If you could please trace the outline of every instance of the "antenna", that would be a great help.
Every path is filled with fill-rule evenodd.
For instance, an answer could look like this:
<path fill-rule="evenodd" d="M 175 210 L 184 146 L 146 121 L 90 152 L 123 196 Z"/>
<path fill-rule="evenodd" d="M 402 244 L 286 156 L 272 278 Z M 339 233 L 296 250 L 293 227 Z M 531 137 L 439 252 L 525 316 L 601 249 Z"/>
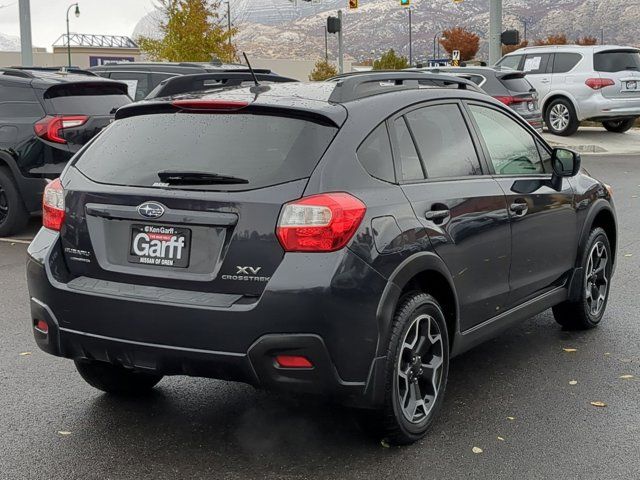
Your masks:
<path fill-rule="evenodd" d="M 256 87 L 260 87 L 257 77 L 249 61 L 248 57 L 244 51 L 243 54 L 243 55 L 249 69 L 254 81 Z"/>

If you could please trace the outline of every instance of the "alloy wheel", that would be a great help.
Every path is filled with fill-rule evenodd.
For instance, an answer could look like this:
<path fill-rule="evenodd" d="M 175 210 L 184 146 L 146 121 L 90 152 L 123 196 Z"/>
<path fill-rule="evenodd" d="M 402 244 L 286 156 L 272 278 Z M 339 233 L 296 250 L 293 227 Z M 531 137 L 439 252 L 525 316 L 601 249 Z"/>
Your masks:
<path fill-rule="evenodd" d="M 598 316 L 602 310 L 605 304 L 608 291 L 607 265 L 608 261 L 608 253 L 605 245 L 601 240 L 594 244 L 589 254 L 585 274 L 585 296 L 589 311 L 592 316 Z"/>
<path fill-rule="evenodd" d="M 564 104 L 558 103 L 552 107 L 549 116 L 550 123 L 554 130 L 560 132 L 565 130 L 569 124 L 570 120 L 570 114 L 569 109 Z"/>
<path fill-rule="evenodd" d="M 436 401 L 442 384 L 443 358 L 444 352 L 442 336 L 438 324 L 434 318 L 425 314 L 415 318 L 406 333 L 401 348 L 397 371 L 398 380 L 397 387 L 398 401 L 404 416 L 410 422 L 416 424 L 427 418 Z"/>

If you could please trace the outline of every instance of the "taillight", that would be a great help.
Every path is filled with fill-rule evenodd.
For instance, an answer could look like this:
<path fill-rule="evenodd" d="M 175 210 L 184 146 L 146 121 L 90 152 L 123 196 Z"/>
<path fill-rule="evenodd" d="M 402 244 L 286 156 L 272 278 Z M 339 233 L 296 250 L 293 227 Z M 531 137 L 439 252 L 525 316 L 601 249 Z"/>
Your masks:
<path fill-rule="evenodd" d="M 43 226 L 53 230 L 59 231 L 64 223 L 65 215 L 64 190 L 59 178 L 57 178 L 48 184 L 45 188 L 43 196 Z"/>
<path fill-rule="evenodd" d="M 229 111 L 242 109 L 250 104 L 245 101 L 218 99 L 183 99 L 173 101 L 172 105 L 178 108 L 186 110 L 204 111 L 215 110 Z"/>
<path fill-rule="evenodd" d="M 65 139 L 61 137 L 61 131 L 65 129 L 78 127 L 84 125 L 90 117 L 81 115 L 76 115 L 74 116 L 47 116 L 40 120 L 34 124 L 34 130 L 37 135 L 45 140 L 56 143 L 64 144 L 68 143 Z"/>
<path fill-rule="evenodd" d="M 358 199 L 346 193 L 328 193 L 306 197 L 285 205 L 280 216 L 276 232 L 279 240 L 285 251 L 326 252 L 336 251 L 344 247 L 352 237 L 359 226 L 366 211 L 366 206 Z"/>
<path fill-rule="evenodd" d="M 532 101 L 532 97 L 525 97 L 503 96 L 496 96 L 495 99 L 498 100 L 508 106 L 515 104 L 524 103 Z"/>
<path fill-rule="evenodd" d="M 605 78 L 590 78 L 585 81 L 586 85 L 595 90 L 599 90 L 605 87 L 610 86 L 615 86 L 615 81 L 611 79 Z"/>

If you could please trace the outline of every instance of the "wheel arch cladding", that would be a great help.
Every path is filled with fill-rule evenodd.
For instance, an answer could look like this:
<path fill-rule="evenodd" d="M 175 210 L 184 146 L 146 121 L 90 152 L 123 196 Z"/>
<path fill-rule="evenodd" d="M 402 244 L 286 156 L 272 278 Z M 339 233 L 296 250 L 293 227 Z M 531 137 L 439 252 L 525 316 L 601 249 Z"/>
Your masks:
<path fill-rule="evenodd" d="M 402 262 L 390 276 L 389 281 L 379 305 L 378 312 L 379 329 L 380 335 L 378 349 L 378 355 L 384 355 L 390 334 L 394 314 L 398 304 L 406 293 L 413 291 L 419 291 L 428 293 L 434 297 L 442 307 L 447 325 L 451 347 L 458 331 L 459 319 L 458 299 L 452 277 L 442 259 L 434 253 L 426 252 L 413 255 Z"/>
<path fill-rule="evenodd" d="M 617 230 L 615 217 L 610 209 L 603 205 L 598 209 L 593 211 L 593 216 L 590 227 L 586 233 L 586 237 L 581 238 L 581 249 L 584 249 L 584 243 L 590 232 L 597 228 L 602 228 L 605 232 L 609 240 L 614 262 L 616 258 L 617 242 Z"/>

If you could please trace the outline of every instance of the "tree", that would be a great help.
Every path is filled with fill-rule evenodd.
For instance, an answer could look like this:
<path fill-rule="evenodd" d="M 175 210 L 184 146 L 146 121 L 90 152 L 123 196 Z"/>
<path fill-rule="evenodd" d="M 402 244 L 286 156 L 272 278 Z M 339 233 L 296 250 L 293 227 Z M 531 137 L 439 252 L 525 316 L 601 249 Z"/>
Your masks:
<path fill-rule="evenodd" d="M 373 70 L 400 70 L 409 67 L 409 63 L 407 57 L 399 56 L 395 53 L 394 49 L 391 49 L 385 53 L 377 60 L 373 61 Z"/>
<path fill-rule="evenodd" d="M 461 27 L 454 27 L 443 32 L 443 37 L 440 41 L 440 43 L 448 54 L 451 56 L 454 50 L 460 50 L 460 61 L 465 61 L 472 60 L 478 52 L 480 39 L 478 35 Z"/>
<path fill-rule="evenodd" d="M 215 0 L 158 0 L 157 8 L 162 12 L 164 20 L 160 23 L 161 39 L 142 37 L 137 39 L 140 49 L 152 59 L 158 61 L 181 61 L 208 62 L 214 57 L 230 62 L 236 58 L 236 51 L 234 46 L 229 44 L 229 38 L 236 33 L 236 28 L 229 31 L 218 13 L 221 1 Z"/>
<path fill-rule="evenodd" d="M 505 55 L 507 54 L 528 46 L 530 42 L 526 41 L 523 41 L 516 45 L 503 45 L 502 48 L 502 54 Z"/>
<path fill-rule="evenodd" d="M 566 45 L 568 42 L 567 36 L 564 34 L 558 34 L 554 35 L 549 35 L 546 39 L 542 39 L 536 40 L 535 45 L 539 46 L 550 45 Z"/>
<path fill-rule="evenodd" d="M 327 79 L 335 76 L 338 74 L 337 70 L 333 64 L 324 59 L 319 59 L 315 64 L 314 68 L 311 72 L 309 76 L 309 80 L 314 81 L 323 81 Z"/>
<path fill-rule="evenodd" d="M 596 45 L 598 44 L 598 40 L 596 37 L 590 36 L 584 36 L 576 40 L 576 44 L 581 45 L 587 46 Z"/>

